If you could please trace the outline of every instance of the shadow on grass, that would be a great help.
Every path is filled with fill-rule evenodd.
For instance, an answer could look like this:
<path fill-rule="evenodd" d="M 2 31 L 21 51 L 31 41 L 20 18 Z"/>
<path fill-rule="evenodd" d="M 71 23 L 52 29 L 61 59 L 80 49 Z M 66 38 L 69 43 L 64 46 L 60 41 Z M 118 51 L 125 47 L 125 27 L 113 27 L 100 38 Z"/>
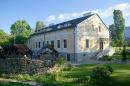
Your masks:
<path fill-rule="evenodd" d="M 31 86 L 31 85 L 19 83 L 14 82 L 4 83 L 0 82 L 0 86 Z"/>

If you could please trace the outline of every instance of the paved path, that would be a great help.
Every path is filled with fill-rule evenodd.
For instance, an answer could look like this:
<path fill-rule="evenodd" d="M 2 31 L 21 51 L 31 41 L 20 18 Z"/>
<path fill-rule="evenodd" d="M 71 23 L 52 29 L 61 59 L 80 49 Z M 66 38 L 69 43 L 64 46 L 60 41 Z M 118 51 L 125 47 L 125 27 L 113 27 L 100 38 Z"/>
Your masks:
<path fill-rule="evenodd" d="M 21 81 L 12 79 L 8 79 L 0 78 L 0 82 L 4 82 L 2 83 L 6 82 L 4 83 L 15 82 L 19 83 L 28 84 L 34 86 L 40 86 L 42 85 L 38 85 L 38 83 L 34 81 Z"/>

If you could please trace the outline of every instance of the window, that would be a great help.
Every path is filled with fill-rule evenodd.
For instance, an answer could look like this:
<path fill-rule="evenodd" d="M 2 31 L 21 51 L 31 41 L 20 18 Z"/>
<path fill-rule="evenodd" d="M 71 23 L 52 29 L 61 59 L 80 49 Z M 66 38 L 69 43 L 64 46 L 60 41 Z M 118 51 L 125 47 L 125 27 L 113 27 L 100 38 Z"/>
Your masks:
<path fill-rule="evenodd" d="M 44 45 L 44 40 L 43 42 L 43 47 Z"/>
<path fill-rule="evenodd" d="M 54 47 L 54 41 L 51 41 L 51 46 Z"/>
<path fill-rule="evenodd" d="M 67 61 L 70 61 L 70 54 L 67 54 Z"/>
<path fill-rule="evenodd" d="M 60 40 L 57 40 L 57 48 L 60 48 Z"/>
<path fill-rule="evenodd" d="M 83 55 L 84 56 L 86 56 L 85 52 Z"/>
<path fill-rule="evenodd" d="M 89 48 L 89 41 L 90 40 L 86 39 L 86 48 Z"/>
<path fill-rule="evenodd" d="M 67 40 L 64 40 L 64 48 L 67 48 Z"/>
<path fill-rule="evenodd" d="M 94 32 L 94 25 L 92 23 L 92 29 Z"/>
<path fill-rule="evenodd" d="M 39 49 L 40 47 L 40 41 L 39 43 Z"/>
<path fill-rule="evenodd" d="M 37 47 L 37 41 L 36 43 L 36 49 Z"/>
<path fill-rule="evenodd" d="M 47 46 L 49 44 L 48 40 L 47 42 Z"/>
<path fill-rule="evenodd" d="M 101 32 L 101 26 L 99 26 L 99 32 Z"/>

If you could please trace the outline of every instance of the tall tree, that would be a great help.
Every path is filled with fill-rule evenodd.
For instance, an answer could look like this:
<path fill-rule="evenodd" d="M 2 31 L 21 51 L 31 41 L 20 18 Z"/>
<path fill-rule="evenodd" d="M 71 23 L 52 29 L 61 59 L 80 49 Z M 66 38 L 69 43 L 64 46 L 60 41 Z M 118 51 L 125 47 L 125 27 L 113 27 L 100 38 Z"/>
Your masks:
<path fill-rule="evenodd" d="M 114 20 L 114 26 L 116 34 L 115 38 L 114 39 L 114 40 L 116 44 L 116 46 L 123 46 L 123 45 L 125 41 L 125 19 L 123 18 L 123 14 L 121 10 L 114 10 L 113 15 L 114 13 L 114 18 L 113 16 Z"/>
<path fill-rule="evenodd" d="M 31 28 L 29 24 L 24 20 L 19 20 L 15 22 L 11 27 L 11 34 L 14 35 L 15 39 L 15 43 L 20 43 L 18 44 L 25 43 L 28 37 L 30 36 L 31 32 Z"/>
<path fill-rule="evenodd" d="M 44 28 L 45 26 L 43 21 L 37 21 L 36 24 L 36 30 L 34 31 L 37 31 Z"/>

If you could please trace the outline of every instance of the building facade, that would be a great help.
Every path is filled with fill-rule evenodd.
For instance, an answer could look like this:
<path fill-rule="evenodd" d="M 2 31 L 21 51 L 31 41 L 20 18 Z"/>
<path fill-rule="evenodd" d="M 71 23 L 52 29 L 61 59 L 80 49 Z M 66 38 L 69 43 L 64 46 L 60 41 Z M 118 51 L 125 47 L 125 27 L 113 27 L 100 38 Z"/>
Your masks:
<path fill-rule="evenodd" d="M 75 19 L 61 23 L 54 25 L 49 26 L 38 31 L 33 34 L 32 34 L 27 43 L 28 47 L 33 51 L 36 52 L 42 47 L 46 44 L 50 44 L 54 46 L 55 49 L 59 52 L 69 61 L 74 62 L 78 62 L 90 59 L 97 59 L 97 58 L 107 54 L 107 55 L 110 54 L 110 39 L 109 30 L 107 27 L 101 19 L 97 14 L 91 14 Z"/>

